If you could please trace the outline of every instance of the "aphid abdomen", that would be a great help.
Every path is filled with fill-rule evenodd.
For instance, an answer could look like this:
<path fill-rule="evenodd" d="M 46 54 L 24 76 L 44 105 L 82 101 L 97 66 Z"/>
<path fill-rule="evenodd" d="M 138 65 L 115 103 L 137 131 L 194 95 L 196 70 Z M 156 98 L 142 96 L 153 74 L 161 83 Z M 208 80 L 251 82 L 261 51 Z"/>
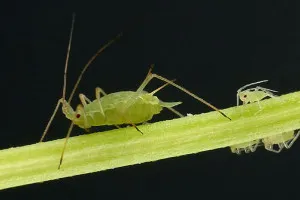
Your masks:
<path fill-rule="evenodd" d="M 112 93 L 102 97 L 100 100 L 103 109 L 104 115 L 101 112 L 98 101 L 96 100 L 87 105 L 85 109 L 88 121 L 92 127 L 93 126 L 110 125 L 129 124 L 133 123 L 136 124 L 148 121 L 156 114 L 160 113 L 162 107 L 159 103 L 159 99 L 155 96 L 153 96 L 146 92 L 139 93 L 131 91 L 121 91 L 123 92 Z"/>

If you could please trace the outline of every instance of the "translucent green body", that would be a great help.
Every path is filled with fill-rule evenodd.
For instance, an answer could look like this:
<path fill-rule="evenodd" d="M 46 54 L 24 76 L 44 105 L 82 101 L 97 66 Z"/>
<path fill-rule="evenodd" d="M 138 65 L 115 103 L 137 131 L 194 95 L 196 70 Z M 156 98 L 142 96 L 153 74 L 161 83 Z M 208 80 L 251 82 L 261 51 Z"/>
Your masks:
<path fill-rule="evenodd" d="M 291 140 L 295 137 L 294 132 L 295 131 L 288 131 L 290 132 L 286 132 L 279 134 L 267 137 L 262 140 L 264 144 L 269 145 L 278 144 L 286 142 Z"/>
<path fill-rule="evenodd" d="M 262 100 L 263 99 L 266 97 L 270 96 L 269 95 L 266 91 L 250 91 L 246 90 L 239 93 L 240 100 L 241 99 L 243 102 L 245 104 L 251 103 Z"/>
<path fill-rule="evenodd" d="M 73 121 L 77 125 L 82 128 L 89 128 L 92 126 L 110 125 L 131 124 L 136 124 L 145 122 L 152 119 L 153 115 L 160 113 L 163 107 L 172 107 L 181 104 L 181 102 L 164 102 L 160 101 L 157 97 L 149 93 L 144 91 L 140 92 L 128 91 L 122 91 L 120 92 L 112 93 L 104 96 L 89 103 L 83 107 L 83 111 L 78 109 L 74 112 L 70 105 L 66 104 L 68 109 L 62 109 L 67 118 Z"/>

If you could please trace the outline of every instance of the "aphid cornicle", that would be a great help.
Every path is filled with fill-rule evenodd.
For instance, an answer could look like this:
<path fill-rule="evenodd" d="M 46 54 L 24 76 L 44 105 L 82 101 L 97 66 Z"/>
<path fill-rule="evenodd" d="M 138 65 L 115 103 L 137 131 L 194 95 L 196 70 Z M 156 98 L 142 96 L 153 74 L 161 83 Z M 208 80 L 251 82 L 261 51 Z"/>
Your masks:
<path fill-rule="evenodd" d="M 66 89 L 67 69 L 70 50 L 75 19 L 75 15 L 73 15 L 72 25 L 71 29 L 69 42 L 65 66 L 64 76 L 63 97 L 59 100 L 55 109 L 46 127 L 40 140 L 42 142 L 59 107 L 62 103 L 62 110 L 66 117 L 72 121 L 67 134 L 63 148 L 58 169 L 61 166 L 67 142 L 74 124 L 86 129 L 92 126 L 113 125 L 129 124 L 135 127 L 138 131 L 142 133 L 135 125 L 136 124 L 148 121 L 156 114 L 160 113 L 160 111 L 165 107 L 179 116 L 182 117 L 184 116 L 177 111 L 173 107 L 180 104 L 182 102 L 164 102 L 158 99 L 154 94 L 169 84 L 179 89 L 208 106 L 217 111 L 225 117 L 231 120 L 231 119 L 218 109 L 206 101 L 170 80 L 151 72 L 153 65 L 151 67 L 146 77 L 140 86 L 136 91 L 124 91 L 106 94 L 101 88 L 97 87 L 95 92 L 96 99 L 93 101 L 89 100 L 84 94 L 79 94 L 81 105 L 77 106 L 76 111 L 71 107 L 70 103 L 82 77 L 87 68 L 100 53 L 114 42 L 114 41 L 122 35 L 118 35 L 116 39 L 112 40 L 102 47 L 97 52 L 88 62 L 83 69 L 72 91 L 68 101 L 66 101 Z M 143 90 L 154 77 L 166 83 L 157 89 L 149 93 Z M 100 96 L 101 93 L 104 96 Z"/>
<path fill-rule="evenodd" d="M 262 140 L 262 141 L 264 144 L 266 150 L 276 153 L 280 153 L 284 148 L 288 149 L 292 146 L 299 136 L 300 134 L 300 130 L 297 130 L 297 132 L 295 135 L 295 131 L 290 131 L 279 134 L 272 136 L 267 137 L 263 139 Z M 273 145 L 277 145 L 278 147 L 276 150 Z"/>

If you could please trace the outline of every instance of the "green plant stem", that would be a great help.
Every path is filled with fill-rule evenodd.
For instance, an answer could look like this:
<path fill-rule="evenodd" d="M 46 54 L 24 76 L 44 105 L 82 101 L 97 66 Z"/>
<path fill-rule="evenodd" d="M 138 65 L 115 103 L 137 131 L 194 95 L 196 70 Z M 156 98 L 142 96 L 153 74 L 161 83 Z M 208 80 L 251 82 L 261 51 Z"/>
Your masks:
<path fill-rule="evenodd" d="M 300 128 L 300 92 L 295 92 L 275 98 L 265 100 L 260 103 L 263 109 L 259 112 L 259 107 L 257 103 L 249 104 L 244 106 L 228 108 L 222 111 L 232 118 L 232 122 L 222 116 L 217 112 L 212 112 L 149 124 L 139 126 L 139 129 L 145 134 L 143 135 L 131 127 L 73 137 L 69 140 L 61 170 L 57 169 L 64 139 L 30 145 L 21 147 L 6 149 L 0 151 L 0 189 L 8 188 L 51 180 L 104 170 L 147 162 L 220 148 L 254 140 Z"/>

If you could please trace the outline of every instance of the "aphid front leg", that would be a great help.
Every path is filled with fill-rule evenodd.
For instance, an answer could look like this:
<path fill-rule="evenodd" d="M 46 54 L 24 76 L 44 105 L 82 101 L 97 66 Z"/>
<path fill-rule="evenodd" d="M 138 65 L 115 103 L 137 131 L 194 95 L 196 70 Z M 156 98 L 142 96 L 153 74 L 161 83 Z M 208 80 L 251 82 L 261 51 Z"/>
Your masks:
<path fill-rule="evenodd" d="M 96 99 L 99 105 L 99 108 L 103 116 L 105 116 L 103 108 L 101 104 L 100 97 L 101 92 L 104 96 L 107 95 L 104 91 L 104 90 L 99 87 L 96 87 L 95 90 Z"/>
<path fill-rule="evenodd" d="M 79 94 L 79 98 L 81 102 L 84 107 L 87 105 L 87 101 L 89 103 L 91 103 L 91 100 L 87 98 L 84 94 Z"/>

